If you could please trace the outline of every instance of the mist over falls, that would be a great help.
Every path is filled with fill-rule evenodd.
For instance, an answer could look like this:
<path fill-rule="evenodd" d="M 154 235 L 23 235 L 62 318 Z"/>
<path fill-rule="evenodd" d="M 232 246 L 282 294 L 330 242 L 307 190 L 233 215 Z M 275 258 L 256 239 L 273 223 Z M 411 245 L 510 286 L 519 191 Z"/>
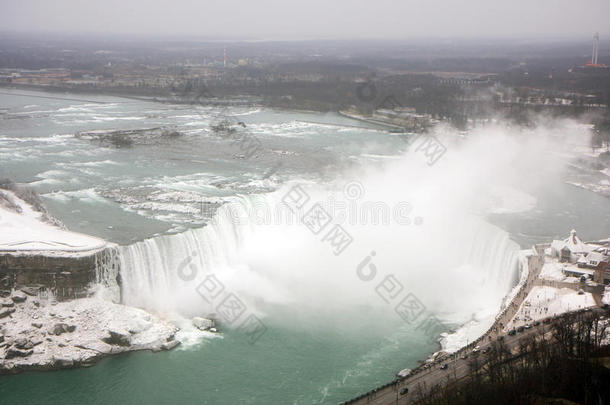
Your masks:
<path fill-rule="evenodd" d="M 245 200 L 220 209 L 218 221 L 204 228 L 190 230 L 184 233 L 153 238 L 122 248 L 123 298 L 126 304 L 143 307 L 161 312 L 176 312 L 188 316 L 215 314 L 220 299 L 209 303 L 200 285 L 210 274 L 219 280 L 225 293 L 234 293 L 245 302 L 249 310 L 265 317 L 275 307 L 288 307 L 297 312 L 325 313 L 340 316 L 367 308 L 379 316 L 398 317 L 377 292 L 380 284 L 391 275 L 400 285 L 401 297 L 412 292 L 429 310 L 458 322 L 491 305 L 497 307 L 501 298 L 516 281 L 517 271 L 516 263 L 518 247 L 504 231 L 475 217 L 468 217 L 455 226 L 461 230 L 452 234 L 460 241 L 438 238 L 431 232 L 411 226 L 355 226 L 352 235 L 355 241 L 341 256 L 334 256 L 329 247 L 302 225 L 236 225 L 226 211 L 245 208 Z M 367 270 L 358 272 L 358 266 L 366 266 Z M 272 200 L 275 194 L 266 198 Z"/>
<path fill-rule="evenodd" d="M 520 0 L 491 4 L 406 1 L 357 2 L 299 1 L 171 2 L 108 1 L 103 2 L 23 0 L 2 5 L 0 41 L 0 390 L 5 403 L 78 405 L 82 403 L 348 404 L 436 402 L 509 404 L 550 399 L 581 402 L 610 395 L 596 358 L 604 353 L 604 305 L 610 302 L 610 287 L 603 289 L 610 221 L 610 30 L 602 17 L 610 12 L 610 1 L 565 2 L 559 8 Z M 595 331 L 585 345 L 579 343 L 586 328 Z"/>
<path fill-rule="evenodd" d="M 414 294 L 428 310 L 449 323 L 486 318 L 495 312 L 518 278 L 517 258 L 519 247 L 503 230 L 486 221 L 486 214 L 502 208 L 506 212 L 532 209 L 536 199 L 526 193 L 545 179 L 533 179 L 527 174 L 536 166 L 550 176 L 559 176 L 563 167 L 555 154 L 574 137 L 587 136 L 587 131 L 575 125 L 562 132 L 560 142 L 552 128 L 541 124 L 533 130 L 496 125 L 475 130 L 466 140 L 448 145 L 449 153 L 434 166 L 430 166 L 412 150 L 382 164 L 370 164 L 355 172 L 345 173 L 330 184 L 290 183 L 270 194 L 238 196 L 219 209 L 214 221 L 206 227 L 148 239 L 122 248 L 123 299 L 125 303 L 165 313 L 176 312 L 185 316 L 217 314 L 220 297 L 233 293 L 243 302 L 248 312 L 261 316 L 271 316 L 275 309 L 288 308 L 293 312 L 323 314 L 331 318 L 372 310 L 376 317 L 400 320 L 393 307 L 405 295 Z M 299 220 L 317 203 L 321 205 L 330 219 L 327 228 L 316 234 Z M 336 224 L 341 225 L 353 240 L 338 256 L 323 236 Z M 296 214 L 285 205 L 286 198 L 297 184 L 307 193 L 307 203 Z M 201 293 L 202 283 L 211 277 L 223 287 L 216 300 L 205 299 Z M 392 276 L 394 300 L 384 299 L 380 293 L 382 282 L 386 286 Z M 436 135 L 442 138 L 448 129 L 440 129 Z M 370 273 L 363 277 L 362 268 Z"/>

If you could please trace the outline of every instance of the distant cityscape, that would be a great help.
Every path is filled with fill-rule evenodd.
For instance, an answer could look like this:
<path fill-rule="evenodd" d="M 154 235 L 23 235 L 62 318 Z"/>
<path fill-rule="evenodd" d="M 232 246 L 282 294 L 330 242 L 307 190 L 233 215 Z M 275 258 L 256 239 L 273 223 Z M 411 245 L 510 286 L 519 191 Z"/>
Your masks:
<path fill-rule="evenodd" d="M 610 2 L 462 1 L 137 1 L 4 1 L 0 13 L 0 391 L 6 404 L 280 404 L 423 405 L 604 404 L 610 397 L 610 28 Z"/>
<path fill-rule="evenodd" d="M 592 54 L 587 43 L 567 43 L 550 55 L 545 50 L 547 44 L 541 43 L 526 51 L 516 52 L 510 57 L 495 55 L 492 47 L 485 43 L 474 43 L 459 47 L 429 47 L 395 43 L 307 42 L 303 44 L 274 42 L 264 43 L 116 43 L 83 43 L 65 39 L 46 40 L 32 39 L 27 41 L 7 38 L 0 48 L 0 86 L 44 89 L 52 91 L 97 92 L 124 96 L 153 98 L 159 101 L 213 103 L 244 101 L 277 107 L 325 111 L 353 110 L 379 120 L 424 127 L 432 120 L 447 121 L 460 128 L 465 128 L 469 122 L 492 117 L 500 111 L 519 120 L 527 119 L 524 110 L 548 110 L 570 115 L 595 111 L 605 116 L 610 99 L 610 71 L 604 63 L 610 53 L 610 48 L 600 48 L 599 34 L 595 34 Z M 373 111 L 377 104 L 364 102 L 357 92 L 357 85 L 373 82 L 378 96 L 390 94 L 399 101 L 400 107 L 394 111 Z"/>

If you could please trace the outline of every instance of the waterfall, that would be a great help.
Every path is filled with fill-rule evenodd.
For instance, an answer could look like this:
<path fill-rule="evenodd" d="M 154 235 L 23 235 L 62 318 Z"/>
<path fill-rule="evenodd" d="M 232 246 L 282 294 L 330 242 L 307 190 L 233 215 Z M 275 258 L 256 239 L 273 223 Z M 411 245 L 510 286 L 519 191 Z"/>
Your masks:
<path fill-rule="evenodd" d="M 121 254 L 120 249 L 116 246 L 110 246 L 95 254 L 95 279 L 93 287 L 96 289 L 96 293 L 100 293 L 104 298 L 117 303 L 121 301 L 120 284 L 120 262 Z"/>
<path fill-rule="evenodd" d="M 519 251 L 520 249 L 518 244 L 510 239 L 509 235 L 503 230 L 482 220 L 477 221 L 473 240 L 470 246 L 467 257 L 465 261 L 476 267 L 484 270 L 484 284 L 487 286 L 493 286 L 505 291 L 517 283 L 519 276 L 518 271 Z"/>
<path fill-rule="evenodd" d="M 197 284 L 194 280 L 213 272 L 220 272 L 240 265 L 239 250 L 248 228 L 242 221 L 245 207 L 245 198 L 235 198 L 237 202 L 225 204 L 217 210 L 213 221 L 205 227 L 192 229 L 180 233 L 154 237 L 121 248 L 120 258 L 122 273 L 122 296 L 124 304 L 162 311 L 180 310 L 184 312 L 192 312 L 193 315 L 205 313 L 209 310 L 195 291 Z"/>
<path fill-rule="evenodd" d="M 215 308 L 198 294 L 197 287 L 206 275 L 218 275 L 227 289 L 242 294 L 240 298 L 252 298 L 251 303 L 275 301 L 285 303 L 298 302 L 300 308 L 318 303 L 323 308 L 340 310 L 365 303 L 373 305 L 384 304 L 374 292 L 374 285 L 364 283 L 355 276 L 355 267 L 373 246 L 377 249 L 376 263 L 380 270 L 397 275 L 405 286 L 418 294 L 433 310 L 474 312 L 487 305 L 497 307 L 503 297 L 516 282 L 518 275 L 518 245 L 510 239 L 506 232 L 476 217 L 468 216 L 457 220 L 453 232 L 448 232 L 443 218 L 439 221 L 443 227 L 439 229 L 430 224 L 431 229 L 426 233 L 415 227 L 385 226 L 353 228 L 354 237 L 362 248 L 354 247 L 351 254 L 335 258 L 319 239 L 294 224 L 285 224 L 290 220 L 274 208 L 279 200 L 277 192 L 261 196 L 241 196 L 220 207 L 213 222 L 202 228 L 191 229 L 181 233 L 154 237 L 120 248 L 120 260 L 123 303 L 158 311 L 174 311 L 191 316 L 212 314 Z M 417 243 L 402 243 L 414 235 L 419 235 Z"/>

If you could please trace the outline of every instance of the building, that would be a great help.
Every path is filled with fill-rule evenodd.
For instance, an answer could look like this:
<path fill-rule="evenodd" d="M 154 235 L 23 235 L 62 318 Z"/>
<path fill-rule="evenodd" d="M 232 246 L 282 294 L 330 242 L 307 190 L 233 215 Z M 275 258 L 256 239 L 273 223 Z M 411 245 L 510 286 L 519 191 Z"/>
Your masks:
<path fill-rule="evenodd" d="M 553 240 L 551 247 L 551 255 L 558 257 L 561 262 L 577 263 L 581 257 L 583 257 L 593 250 L 593 247 L 586 244 L 576 235 L 576 231 L 572 230 L 569 237 L 564 240 Z"/>
<path fill-rule="evenodd" d="M 420 114 L 416 113 L 416 109 L 411 107 L 405 107 L 397 106 L 392 108 L 381 108 L 374 111 L 372 117 L 375 119 L 403 127 L 409 130 L 415 130 L 425 128 L 431 125 L 431 116 L 427 114 Z"/>
<path fill-rule="evenodd" d="M 590 252 L 585 256 L 579 259 L 578 264 L 577 262 L 578 267 L 594 270 L 594 281 L 604 284 L 610 282 L 610 249 L 604 246 L 595 248 L 595 250 Z"/>

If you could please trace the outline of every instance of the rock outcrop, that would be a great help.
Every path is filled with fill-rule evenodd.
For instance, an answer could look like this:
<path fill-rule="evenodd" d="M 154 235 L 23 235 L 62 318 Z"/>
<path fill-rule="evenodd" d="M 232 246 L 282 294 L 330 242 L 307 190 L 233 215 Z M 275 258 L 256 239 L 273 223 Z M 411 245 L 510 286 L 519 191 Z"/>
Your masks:
<path fill-rule="evenodd" d="M 19 296 L 13 307 L 1 307 L 0 314 L 7 312 L 0 320 L 0 374 L 10 374 L 28 370 L 50 370 L 91 365 L 104 356 L 136 350 L 171 350 L 180 343 L 174 338 L 178 329 L 173 324 L 142 310 L 114 303 L 98 298 L 85 298 L 63 302 L 35 299 L 31 297 L 21 301 L 22 295 L 13 291 L 11 297 Z M 7 302 L 5 297 L 3 304 Z"/>
<path fill-rule="evenodd" d="M 192 324 L 198 329 L 202 331 L 206 331 L 214 328 L 215 326 L 214 321 L 206 318 L 198 317 L 196 317 L 192 319 Z"/>
<path fill-rule="evenodd" d="M 118 289 L 119 260 L 116 246 L 102 239 L 66 230 L 50 218 L 40 203 L 34 204 L 37 200 L 31 197 L 28 202 L 19 197 L 29 194 L 14 188 L 7 190 L 0 189 L 0 218 L 2 219 L 0 227 L 0 297 L 6 297 L 10 289 L 21 289 L 13 299 L 24 301 L 26 296 L 52 296 L 60 301 L 89 296 L 92 283 L 112 284 Z"/>
<path fill-rule="evenodd" d="M 170 350 L 179 344 L 175 337 L 178 330 L 174 325 L 143 310 L 114 303 L 120 302 L 119 279 L 119 252 L 116 246 L 101 239 L 69 231 L 50 219 L 42 208 L 35 206 L 20 197 L 28 194 L 13 188 L 3 191 L 0 184 L 0 312 L 0 374 L 9 374 L 29 370 L 50 370 L 90 365 L 107 355 L 137 350 Z M 102 295 L 111 299 L 101 299 Z"/>

